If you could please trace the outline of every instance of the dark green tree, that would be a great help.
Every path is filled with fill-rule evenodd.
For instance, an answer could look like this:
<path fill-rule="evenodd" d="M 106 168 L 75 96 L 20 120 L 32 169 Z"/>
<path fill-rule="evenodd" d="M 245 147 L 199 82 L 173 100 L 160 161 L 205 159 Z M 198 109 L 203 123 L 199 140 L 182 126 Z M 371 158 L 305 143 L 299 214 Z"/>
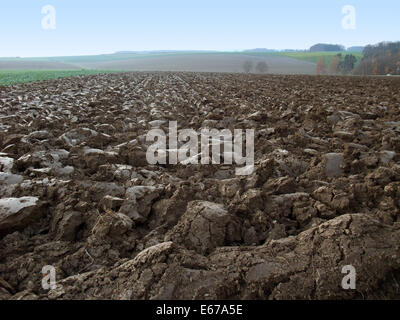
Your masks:
<path fill-rule="evenodd" d="M 349 54 L 345 56 L 344 61 L 341 61 L 340 64 L 340 69 L 341 69 L 343 73 L 350 73 L 354 68 L 356 61 L 357 63 L 357 58 L 353 55 L 351 54 Z"/>

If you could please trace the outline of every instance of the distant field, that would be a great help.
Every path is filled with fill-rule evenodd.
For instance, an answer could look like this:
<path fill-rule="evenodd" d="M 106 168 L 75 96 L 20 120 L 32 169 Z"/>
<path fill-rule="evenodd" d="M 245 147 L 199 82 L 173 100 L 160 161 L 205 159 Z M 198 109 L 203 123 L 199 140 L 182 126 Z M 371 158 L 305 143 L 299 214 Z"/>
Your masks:
<path fill-rule="evenodd" d="M 55 61 L 48 59 L 49 60 L 25 59 L 0 59 L 0 70 L 66 70 L 70 71 L 71 70 L 79 70 L 83 68 L 73 64 L 68 64 L 63 62 Z"/>
<path fill-rule="evenodd" d="M 243 66 L 246 61 L 251 61 L 255 65 L 258 61 L 263 61 L 267 63 L 269 67 L 268 73 L 287 74 L 315 74 L 315 63 L 298 59 L 282 55 L 277 52 L 270 53 L 268 52 L 210 52 L 206 51 L 202 52 L 180 51 L 179 52 L 125 53 L 108 54 L 88 56 L 55 57 L 23 58 L 14 57 L 4 58 L 0 58 L 0 70 L 64 70 L 68 71 L 85 69 L 106 70 L 141 71 L 178 71 L 201 72 L 220 72 L 239 73 L 244 72 Z M 251 72 L 255 72 L 254 68 Z"/>
<path fill-rule="evenodd" d="M 317 63 L 318 61 L 321 57 L 325 57 L 326 64 L 329 65 L 333 57 L 340 53 L 341 53 L 343 58 L 344 58 L 345 55 L 350 54 L 354 55 L 357 59 L 358 63 L 364 55 L 360 52 L 356 52 L 342 51 L 344 52 L 283 52 L 279 54 L 283 55 L 296 59 L 297 59 L 314 63 Z"/>
<path fill-rule="evenodd" d="M 60 78 L 76 76 L 97 74 L 106 73 L 114 73 L 119 71 L 103 70 L 0 70 L 0 86 L 5 86 L 14 84 L 23 83 Z"/>
<path fill-rule="evenodd" d="M 94 62 L 80 63 L 81 67 L 106 70 L 147 71 L 177 71 L 200 72 L 217 72 L 240 73 L 244 72 L 243 66 L 246 61 L 251 61 L 254 67 L 260 61 L 266 62 L 269 68 L 267 73 L 282 74 L 315 74 L 315 64 L 310 62 L 291 58 L 277 54 L 266 55 L 258 54 L 230 53 L 193 53 L 191 54 L 175 54 L 148 56 L 139 56 L 133 59 L 119 60 L 114 60 L 106 62 Z M 253 68 L 252 72 L 257 71 Z"/>
<path fill-rule="evenodd" d="M 339 53 L 343 55 L 352 54 L 358 59 L 356 66 L 362 58 L 362 53 L 358 52 L 210 52 L 206 51 L 202 52 L 180 51 L 178 52 L 154 52 L 150 53 L 142 52 L 136 53 L 132 52 L 86 56 L 23 58 L 14 57 L 0 58 L 0 85 L 4 85 L 80 75 L 96 74 L 106 72 L 115 72 L 115 70 L 128 71 L 178 71 L 201 72 L 217 72 L 240 73 L 244 72 L 244 62 L 251 61 L 255 67 L 260 60 L 268 64 L 268 73 L 279 74 L 315 74 L 316 64 L 321 57 L 325 57 L 328 66 L 333 57 Z M 252 72 L 256 72 L 254 66 Z"/>
<path fill-rule="evenodd" d="M 172 56 L 193 55 L 200 54 L 204 55 L 211 54 L 221 54 L 222 53 L 208 52 L 206 51 L 199 53 L 200 52 L 182 51 L 180 52 L 163 52 L 141 53 L 121 53 L 105 54 L 93 55 L 71 56 L 42 57 L 27 58 L 11 57 L 0 58 L 0 70 L 2 64 L 9 63 L 15 63 L 19 64 L 26 63 L 59 63 L 78 66 L 81 64 L 94 63 L 104 63 L 114 61 L 119 61 L 139 59 L 148 58 L 155 58 Z"/>

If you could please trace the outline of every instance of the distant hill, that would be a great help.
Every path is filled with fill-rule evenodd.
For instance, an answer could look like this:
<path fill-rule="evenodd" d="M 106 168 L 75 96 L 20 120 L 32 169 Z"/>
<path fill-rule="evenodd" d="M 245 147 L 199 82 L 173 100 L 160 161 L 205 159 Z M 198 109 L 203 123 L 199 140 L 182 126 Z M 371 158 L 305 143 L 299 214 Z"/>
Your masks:
<path fill-rule="evenodd" d="M 293 52 L 306 52 L 306 50 L 294 49 L 284 49 L 280 51 L 283 52 L 290 52 L 288 53 Z"/>
<path fill-rule="evenodd" d="M 136 54 L 136 52 L 134 51 L 119 51 L 115 52 L 115 54 Z"/>
<path fill-rule="evenodd" d="M 146 51 L 119 51 L 115 52 L 116 55 L 123 54 L 170 54 L 189 53 L 207 53 L 211 52 L 211 53 L 216 52 L 218 51 L 208 50 L 152 50 Z"/>
<path fill-rule="evenodd" d="M 200 72 L 244 72 L 244 65 L 249 62 L 253 65 L 251 72 L 258 72 L 255 66 L 260 62 L 268 64 L 268 73 L 275 74 L 315 74 L 315 64 L 307 61 L 303 61 L 285 56 L 279 52 L 262 51 L 244 52 L 240 51 L 224 52 L 200 51 L 177 51 L 171 50 L 149 51 L 130 51 L 124 50 L 117 53 L 87 56 L 72 56 L 50 57 L 26 58 L 0 58 L 0 69 L 18 70 L 79 70 L 136 71 L 177 71 Z"/>
<path fill-rule="evenodd" d="M 363 52 L 363 51 L 365 47 L 363 46 L 355 46 L 347 48 L 347 51 L 354 52 Z"/>
<path fill-rule="evenodd" d="M 278 51 L 274 49 L 260 48 L 254 48 L 256 49 L 251 49 L 245 50 L 242 52 L 276 52 Z"/>
<path fill-rule="evenodd" d="M 15 60 L 9 59 L 0 59 L 0 70 L 77 70 L 81 69 L 79 66 L 72 64 L 54 61 L 43 61 L 35 60 L 13 59 Z"/>
<path fill-rule="evenodd" d="M 345 47 L 341 45 L 335 44 L 324 44 L 320 43 L 320 44 L 313 45 L 309 50 L 311 52 L 324 52 L 341 51 L 345 51 Z"/>

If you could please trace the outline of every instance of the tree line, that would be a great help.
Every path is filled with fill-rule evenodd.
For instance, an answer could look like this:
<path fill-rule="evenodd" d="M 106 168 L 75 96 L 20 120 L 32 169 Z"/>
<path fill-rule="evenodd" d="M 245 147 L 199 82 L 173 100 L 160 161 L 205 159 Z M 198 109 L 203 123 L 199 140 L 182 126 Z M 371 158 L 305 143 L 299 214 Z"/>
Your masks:
<path fill-rule="evenodd" d="M 332 57 L 328 67 L 326 61 L 326 57 L 321 57 L 318 61 L 316 67 L 316 73 L 319 75 L 324 75 L 328 74 L 333 75 L 344 74 L 350 74 L 353 70 L 358 59 L 352 54 L 348 54 L 343 57 L 342 52 Z"/>
<path fill-rule="evenodd" d="M 260 61 L 256 64 L 249 60 L 246 60 L 243 65 L 243 69 L 245 73 L 250 73 L 254 70 L 258 73 L 264 74 L 262 73 L 267 73 L 269 68 L 266 62 L 262 61 Z"/>
<path fill-rule="evenodd" d="M 363 57 L 357 66 L 357 58 L 351 54 L 347 54 L 344 56 L 340 53 L 334 56 L 328 66 L 325 57 L 321 57 L 318 61 L 316 67 L 316 73 L 319 75 L 331 74 L 332 75 L 342 74 L 344 75 L 348 74 L 361 75 L 400 75 L 400 42 L 383 42 L 378 44 L 366 46 L 363 51 Z"/>
<path fill-rule="evenodd" d="M 375 45 L 369 45 L 365 47 L 363 53 L 363 57 L 359 65 L 354 72 L 354 74 L 359 75 L 400 75 L 400 42 L 382 42 Z"/>
<path fill-rule="evenodd" d="M 324 52 L 345 51 L 345 47 L 341 45 L 336 44 L 326 44 L 320 43 L 310 47 L 309 51 L 312 52 Z"/>

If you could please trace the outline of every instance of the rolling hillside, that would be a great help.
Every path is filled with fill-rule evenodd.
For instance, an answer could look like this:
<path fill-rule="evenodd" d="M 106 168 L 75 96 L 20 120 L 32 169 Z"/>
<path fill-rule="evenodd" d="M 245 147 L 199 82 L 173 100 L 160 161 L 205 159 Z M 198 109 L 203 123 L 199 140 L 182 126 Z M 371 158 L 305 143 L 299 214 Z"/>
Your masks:
<path fill-rule="evenodd" d="M 202 72 L 226 72 L 239 73 L 244 71 L 243 66 L 246 61 L 251 61 L 254 65 L 262 60 L 267 63 L 269 68 L 267 73 L 288 74 L 315 74 L 315 66 L 312 61 L 297 59 L 277 53 L 265 52 L 166 52 L 140 53 L 133 53 L 129 52 L 103 55 L 39 58 L 0 58 L 0 70 L 42 70 L 46 69 L 67 70 L 90 69 L 131 71 L 179 71 Z"/>

